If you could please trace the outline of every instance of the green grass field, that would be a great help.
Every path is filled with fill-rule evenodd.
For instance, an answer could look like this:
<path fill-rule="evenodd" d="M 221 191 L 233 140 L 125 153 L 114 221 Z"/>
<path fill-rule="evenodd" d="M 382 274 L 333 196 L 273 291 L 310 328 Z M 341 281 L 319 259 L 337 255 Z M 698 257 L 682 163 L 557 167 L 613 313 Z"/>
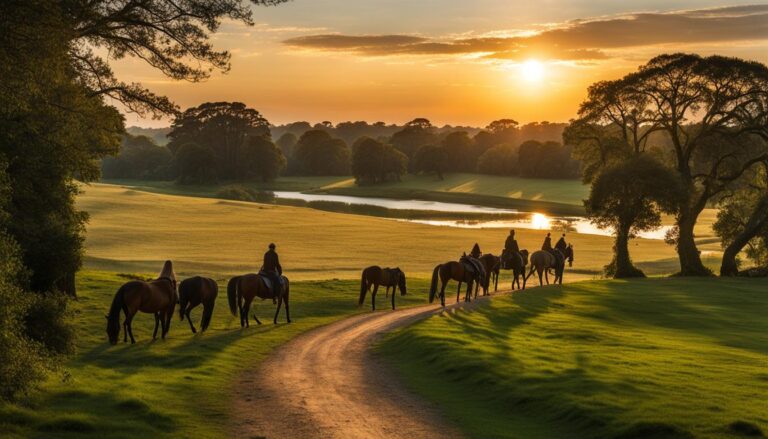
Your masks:
<path fill-rule="evenodd" d="M 115 292 L 130 276 L 107 272 L 87 271 L 79 275 L 79 299 L 73 304 L 78 335 L 78 355 L 59 372 L 53 375 L 41 388 L 17 405 L 0 405 L 0 437 L 73 437 L 115 438 L 156 437 L 228 437 L 227 425 L 232 383 L 243 367 L 254 367 L 278 345 L 307 330 L 355 313 L 369 311 L 370 298 L 363 309 L 356 307 L 360 281 L 331 281 L 297 282 L 292 284 L 291 298 L 292 324 L 286 324 L 282 313 L 277 327 L 270 322 L 275 308 L 268 300 L 256 306 L 263 325 L 241 330 L 237 319 L 230 315 L 226 301 L 226 283 L 219 280 L 220 290 L 211 326 L 205 334 L 194 336 L 185 321 L 181 323 L 175 315 L 167 341 L 151 341 L 154 318 L 147 314 L 140 314 L 133 323 L 137 344 L 111 346 L 107 343 L 104 318 Z M 426 281 L 409 280 L 409 295 L 397 298 L 397 303 L 404 306 L 425 303 Z M 193 310 L 193 318 L 198 327 L 202 308 Z M 386 309 L 383 291 L 378 298 L 380 309 Z"/>
<path fill-rule="evenodd" d="M 409 387 L 438 405 L 446 415 L 472 437 L 495 438 L 611 437 L 632 438 L 743 437 L 753 426 L 768 434 L 768 282 L 764 280 L 671 278 L 628 281 L 591 281 L 533 290 L 495 299 L 474 309 L 435 316 L 390 335 L 377 350 L 394 366 Z"/>
<path fill-rule="evenodd" d="M 150 193 L 112 185 L 95 184 L 84 188 L 85 192 L 78 199 L 79 207 L 90 213 L 86 244 L 86 266 L 93 269 L 123 272 L 157 272 L 165 259 L 173 259 L 177 271 L 184 275 L 205 274 L 218 276 L 248 272 L 258 269 L 262 255 L 269 242 L 276 242 L 283 263 L 291 279 L 357 278 L 362 268 L 370 265 L 399 266 L 411 276 L 428 277 L 436 264 L 455 259 L 477 242 L 485 252 L 499 253 L 508 232 L 502 229 L 464 229 L 418 224 L 373 217 L 325 212 L 312 209 Z M 571 233 L 568 238 L 575 246 L 575 264 L 566 274 L 566 279 L 598 277 L 611 257 L 612 237 Z M 636 239 L 631 244 L 632 257 L 651 274 L 671 273 L 677 270 L 674 248 L 658 240 Z M 518 239 L 522 248 L 539 249 L 546 231 L 519 229 Z M 718 263 L 716 255 L 706 260 L 715 267 Z"/>

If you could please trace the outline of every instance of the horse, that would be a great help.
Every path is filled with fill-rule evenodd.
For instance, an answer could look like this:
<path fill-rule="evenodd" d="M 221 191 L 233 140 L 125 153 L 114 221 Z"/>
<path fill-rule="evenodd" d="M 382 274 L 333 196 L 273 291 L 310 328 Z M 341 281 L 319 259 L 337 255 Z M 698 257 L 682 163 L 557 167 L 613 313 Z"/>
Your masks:
<path fill-rule="evenodd" d="M 509 268 L 511 268 L 513 275 L 511 287 L 513 291 L 516 284 L 518 289 L 521 289 L 520 281 L 520 277 L 525 277 L 526 266 L 528 265 L 529 253 L 525 248 L 518 253 L 510 252 L 509 259 Z M 525 286 L 525 283 L 523 283 L 522 290 Z"/>
<path fill-rule="evenodd" d="M 524 279 L 523 285 L 525 286 L 528 278 L 533 274 L 534 270 L 537 272 L 540 282 L 540 286 L 543 285 L 542 278 L 542 273 L 544 274 L 547 284 L 549 284 L 548 276 L 549 272 L 549 269 L 554 269 L 555 278 L 554 283 L 562 284 L 562 280 L 566 258 L 560 250 L 554 249 L 550 252 L 545 250 L 540 250 L 533 253 L 530 258 L 531 268 L 528 274 Z"/>
<path fill-rule="evenodd" d="M 277 308 L 272 322 L 276 325 L 282 303 L 285 302 L 285 310 L 287 322 L 291 323 L 289 308 L 289 282 L 287 277 L 281 276 L 284 286 L 279 294 L 275 295 L 274 288 L 270 289 L 265 282 L 265 277 L 259 274 L 245 274 L 247 275 L 236 276 L 230 279 L 228 283 L 227 290 L 228 302 L 230 310 L 233 316 L 237 316 L 239 310 L 240 321 L 241 327 L 249 327 L 249 321 L 248 314 L 252 301 L 256 296 L 263 300 L 268 299 L 277 299 Z M 260 326 L 261 323 L 254 313 L 253 317 Z"/>
<path fill-rule="evenodd" d="M 163 269 L 157 279 L 148 282 L 136 280 L 127 282 L 120 287 L 114 297 L 109 312 L 106 316 L 107 322 L 106 330 L 110 344 L 117 344 L 120 332 L 120 315 L 121 311 L 126 315 L 123 323 L 124 337 L 125 343 L 130 335 L 131 343 L 135 345 L 135 339 L 132 330 L 132 321 L 137 312 L 152 313 L 155 317 L 155 325 L 153 335 L 153 340 L 157 338 L 158 326 L 162 326 L 162 340 L 166 337 L 169 330 L 171 321 L 178 298 L 176 288 L 176 279 L 171 260 L 164 263 Z"/>
<path fill-rule="evenodd" d="M 485 281 L 483 286 L 484 288 L 485 295 L 487 295 L 490 288 L 490 282 L 494 281 L 494 291 L 498 291 L 498 280 L 500 272 L 500 268 L 501 262 L 500 258 L 490 253 L 486 253 L 479 258 L 484 267 L 486 276 Z"/>
<path fill-rule="evenodd" d="M 183 321 L 186 315 L 192 334 L 197 332 L 190 317 L 190 311 L 202 303 L 203 307 L 203 313 L 201 321 L 201 332 L 204 332 L 209 326 L 218 292 L 218 286 L 214 279 L 198 276 L 186 279 L 179 283 L 179 318 Z"/>
<path fill-rule="evenodd" d="M 451 261 L 436 266 L 433 271 L 429 295 L 429 302 L 433 303 L 437 292 L 438 276 L 441 282 L 440 294 L 441 306 L 445 307 L 445 289 L 449 280 L 454 280 L 458 281 L 457 296 L 458 303 L 461 289 L 461 282 L 467 283 L 467 288 L 465 297 L 465 301 L 469 302 L 471 298 L 472 287 L 474 283 L 481 283 L 484 277 L 483 273 L 474 272 L 470 272 L 465 269 L 464 263 L 457 261 Z"/>
<path fill-rule="evenodd" d="M 362 273 L 359 301 L 358 306 L 362 305 L 365 299 L 367 292 L 373 287 L 371 298 L 372 307 L 372 311 L 375 311 L 375 301 L 377 292 L 380 285 L 385 286 L 387 297 L 389 292 L 390 287 L 393 289 L 391 301 L 392 309 L 395 310 L 395 290 L 399 288 L 401 296 L 406 295 L 406 278 L 404 272 L 399 268 L 382 268 L 378 266 L 371 266 L 364 269 Z"/>

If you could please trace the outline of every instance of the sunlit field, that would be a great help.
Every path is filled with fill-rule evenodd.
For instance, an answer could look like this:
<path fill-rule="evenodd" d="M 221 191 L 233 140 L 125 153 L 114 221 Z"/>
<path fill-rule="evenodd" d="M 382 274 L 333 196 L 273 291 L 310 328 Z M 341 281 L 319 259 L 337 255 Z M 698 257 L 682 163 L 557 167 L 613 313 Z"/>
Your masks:
<path fill-rule="evenodd" d="M 603 438 L 607 437 L 638 438 L 744 437 L 768 431 L 768 306 L 765 299 L 768 283 L 763 280 L 729 279 L 667 279 L 587 282 L 525 291 L 484 303 L 470 311 L 459 311 L 430 318 L 389 336 L 378 351 L 400 373 L 408 387 L 432 401 L 471 437 L 496 438 Z"/>
<path fill-rule="evenodd" d="M 113 185 L 94 184 L 85 188 L 78 201 L 80 207 L 91 214 L 86 243 L 86 264 L 89 268 L 115 271 L 156 272 L 166 258 L 173 260 L 177 271 L 183 274 L 236 274 L 258 270 L 263 253 L 270 242 L 276 242 L 287 273 L 293 280 L 308 279 L 358 278 L 361 269 L 369 265 L 398 266 L 411 276 L 428 277 L 436 264 L 455 259 L 477 242 L 485 252 L 499 253 L 507 234 L 503 229 L 464 229 L 423 225 L 372 217 L 325 212 L 311 209 L 182 196 L 155 194 Z M 575 247 L 574 267 L 566 269 L 566 280 L 600 277 L 603 266 L 610 261 L 611 237 L 570 233 L 567 238 Z M 650 274 L 674 273 L 677 269 L 675 249 L 659 240 L 636 239 L 632 243 L 632 256 Z M 519 229 L 518 239 L 522 248 L 539 249 L 546 231 Z M 714 267 L 718 263 L 714 256 L 707 259 Z M 719 244 L 708 244 L 715 251 Z"/>
<path fill-rule="evenodd" d="M 270 301 L 256 302 L 256 312 L 264 324 L 241 331 L 238 319 L 231 316 L 226 301 L 226 284 L 223 278 L 218 278 L 220 290 L 211 325 L 206 333 L 193 336 L 186 321 L 180 322 L 175 314 L 167 340 L 150 340 L 154 319 L 149 314 L 138 314 L 133 326 L 137 345 L 120 343 L 112 348 L 107 342 L 104 318 L 117 288 L 135 275 L 92 271 L 86 271 L 79 274 L 79 298 L 73 305 L 78 337 L 78 355 L 59 372 L 53 375 L 43 387 L 17 406 L 0 404 L 0 437 L 82 437 L 105 438 L 152 437 L 226 437 L 232 382 L 246 367 L 255 368 L 276 346 L 312 328 L 358 312 L 368 312 L 371 298 L 362 309 L 357 307 L 359 281 L 322 281 L 293 283 L 291 287 L 291 324 L 285 324 L 285 314 L 281 312 L 279 325 L 273 325 L 271 320 L 275 308 Z M 425 281 L 411 280 L 409 286 L 413 293 L 396 299 L 398 304 L 404 306 L 425 303 L 424 295 L 418 293 L 426 288 Z M 201 310 L 199 306 L 191 314 L 198 329 Z M 381 309 L 387 310 L 383 290 L 377 299 Z"/>

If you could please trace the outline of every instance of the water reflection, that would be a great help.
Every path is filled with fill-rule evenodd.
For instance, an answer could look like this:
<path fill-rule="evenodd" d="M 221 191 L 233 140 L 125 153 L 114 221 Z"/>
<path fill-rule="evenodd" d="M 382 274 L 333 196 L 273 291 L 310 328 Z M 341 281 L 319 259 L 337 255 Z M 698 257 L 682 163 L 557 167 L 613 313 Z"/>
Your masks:
<path fill-rule="evenodd" d="M 384 207 L 390 209 L 398 209 L 440 212 L 507 214 L 516 218 L 504 220 L 412 220 L 398 219 L 396 220 L 439 226 L 481 229 L 482 228 L 519 228 L 543 230 L 564 231 L 609 236 L 613 234 L 612 230 L 598 228 L 583 217 L 550 217 L 541 213 L 526 213 L 511 209 L 505 209 L 488 207 L 457 203 L 437 202 L 421 200 L 406 200 L 321 194 L 309 194 L 298 192 L 278 191 L 274 193 L 277 198 L 290 199 L 297 199 L 307 201 L 328 201 L 359 205 L 368 205 Z M 667 231 L 672 226 L 664 226 L 657 230 L 641 233 L 639 237 L 650 239 L 663 239 Z"/>
<path fill-rule="evenodd" d="M 498 228 L 506 229 L 517 228 L 574 232 L 582 234 L 590 234 L 608 236 L 612 236 L 614 232 L 610 229 L 603 229 L 599 228 L 584 218 L 576 217 L 553 218 L 539 213 L 534 213 L 522 218 L 509 220 L 397 220 L 429 225 L 477 229 Z M 657 230 L 640 233 L 638 237 L 649 239 L 655 239 L 660 240 L 664 239 L 666 232 L 673 226 L 663 226 Z"/>

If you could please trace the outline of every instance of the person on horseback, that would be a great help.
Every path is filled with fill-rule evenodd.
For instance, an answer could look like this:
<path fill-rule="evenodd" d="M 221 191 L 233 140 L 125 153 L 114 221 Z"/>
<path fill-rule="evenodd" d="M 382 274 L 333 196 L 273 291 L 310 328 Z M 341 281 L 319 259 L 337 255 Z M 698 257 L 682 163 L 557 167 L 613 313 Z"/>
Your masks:
<path fill-rule="evenodd" d="M 470 253 L 470 256 L 473 258 L 479 258 L 482 254 L 482 253 L 479 247 L 478 243 L 475 243 Z"/>
<path fill-rule="evenodd" d="M 517 242 L 515 238 L 515 230 L 511 229 L 509 234 L 505 241 L 504 249 L 502 253 L 502 266 L 505 268 L 509 266 L 511 258 L 516 254 L 520 254 L 520 250 Z"/>
<path fill-rule="evenodd" d="M 276 249 L 276 245 L 273 243 L 269 243 L 269 250 L 264 254 L 263 263 L 261 270 L 261 274 L 271 281 L 274 296 L 277 296 L 278 291 L 282 286 L 281 275 L 282 277 L 282 269 Z"/>
<path fill-rule="evenodd" d="M 564 255 L 566 254 L 567 245 L 565 239 L 565 234 L 564 232 L 560 239 L 556 243 L 554 248 L 558 250 Z"/>
<path fill-rule="evenodd" d="M 550 253 L 554 252 L 553 251 L 553 248 L 551 242 L 551 234 L 548 232 L 546 236 L 543 244 L 541 249 Z"/>

